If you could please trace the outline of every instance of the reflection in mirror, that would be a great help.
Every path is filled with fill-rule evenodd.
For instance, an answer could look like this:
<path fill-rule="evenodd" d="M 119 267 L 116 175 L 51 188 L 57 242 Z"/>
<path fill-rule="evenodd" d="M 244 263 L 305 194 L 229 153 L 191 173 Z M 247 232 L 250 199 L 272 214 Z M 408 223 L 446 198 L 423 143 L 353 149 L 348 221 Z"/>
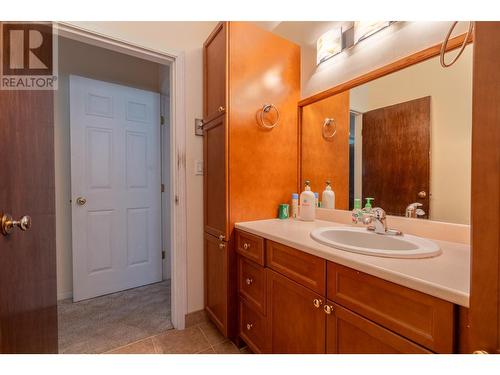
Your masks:
<path fill-rule="evenodd" d="M 352 209 L 355 198 L 374 197 L 374 206 L 380 206 L 389 214 L 465 224 L 469 224 L 470 206 L 471 126 L 472 122 L 472 45 L 469 45 L 457 63 L 448 69 L 441 68 L 438 57 L 432 58 L 343 92 L 302 107 L 301 138 L 301 180 L 310 179 L 312 190 L 321 193 L 324 189 L 326 180 L 330 180 L 335 194 L 335 209 Z"/>

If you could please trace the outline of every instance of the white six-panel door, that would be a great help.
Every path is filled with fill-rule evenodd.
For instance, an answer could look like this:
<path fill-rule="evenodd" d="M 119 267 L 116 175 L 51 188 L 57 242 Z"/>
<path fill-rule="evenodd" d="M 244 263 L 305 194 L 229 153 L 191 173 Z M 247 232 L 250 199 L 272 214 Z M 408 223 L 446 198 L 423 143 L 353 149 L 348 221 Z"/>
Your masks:
<path fill-rule="evenodd" d="M 161 243 L 160 107 L 160 96 L 156 93 L 76 76 L 70 76 L 71 171 L 73 267 L 73 300 L 77 301 L 134 287 L 160 281 L 162 276 Z M 86 200 L 85 204 L 78 204 L 79 196 Z"/>

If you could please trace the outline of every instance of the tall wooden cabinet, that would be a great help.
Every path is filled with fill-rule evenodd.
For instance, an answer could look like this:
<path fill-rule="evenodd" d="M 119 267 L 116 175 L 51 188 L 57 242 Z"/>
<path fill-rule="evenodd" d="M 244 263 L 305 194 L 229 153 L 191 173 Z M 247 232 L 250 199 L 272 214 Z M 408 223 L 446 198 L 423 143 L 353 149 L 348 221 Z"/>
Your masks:
<path fill-rule="evenodd" d="M 297 187 L 297 104 L 300 93 L 300 48 L 291 42 L 246 22 L 223 22 L 218 25 L 204 44 L 204 107 L 203 116 L 205 169 L 204 173 L 205 283 L 205 307 L 209 316 L 226 337 L 235 337 L 237 323 L 236 258 L 233 246 L 233 230 L 235 222 L 277 217 L 278 204 L 287 202 Z M 265 104 L 273 104 L 279 112 L 279 123 L 272 129 L 264 128 L 259 121 L 262 109 Z M 276 112 L 272 111 L 263 113 L 265 121 L 272 123 L 276 118 Z"/>

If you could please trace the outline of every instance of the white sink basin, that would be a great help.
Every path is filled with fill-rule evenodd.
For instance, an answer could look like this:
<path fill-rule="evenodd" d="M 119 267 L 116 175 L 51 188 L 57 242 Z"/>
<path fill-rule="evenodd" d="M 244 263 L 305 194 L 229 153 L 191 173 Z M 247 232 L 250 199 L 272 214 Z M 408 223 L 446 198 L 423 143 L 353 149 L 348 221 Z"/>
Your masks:
<path fill-rule="evenodd" d="M 316 241 L 320 243 L 340 250 L 382 257 L 405 258 L 424 258 L 438 256 L 441 252 L 440 247 L 433 241 L 415 236 L 405 234 L 400 236 L 386 235 L 377 234 L 369 231 L 365 228 L 339 227 L 323 227 L 311 231 L 310 236 Z"/>

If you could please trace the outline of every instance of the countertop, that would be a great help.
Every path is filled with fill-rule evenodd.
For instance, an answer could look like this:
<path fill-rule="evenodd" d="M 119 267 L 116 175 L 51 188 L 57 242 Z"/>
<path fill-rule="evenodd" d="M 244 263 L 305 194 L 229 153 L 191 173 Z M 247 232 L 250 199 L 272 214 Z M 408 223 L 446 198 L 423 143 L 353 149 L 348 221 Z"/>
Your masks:
<path fill-rule="evenodd" d="M 289 220 L 271 219 L 236 223 L 236 228 L 294 248 L 319 257 L 419 291 L 465 307 L 469 307 L 470 269 L 470 246 L 465 244 L 437 240 L 433 239 L 442 249 L 442 254 L 433 258 L 413 259 L 385 258 L 348 252 L 323 245 L 315 241 L 310 237 L 310 233 L 313 229 L 321 227 L 345 226 L 347 225 L 329 221 L 317 220 L 310 222 L 288 219 Z"/>

